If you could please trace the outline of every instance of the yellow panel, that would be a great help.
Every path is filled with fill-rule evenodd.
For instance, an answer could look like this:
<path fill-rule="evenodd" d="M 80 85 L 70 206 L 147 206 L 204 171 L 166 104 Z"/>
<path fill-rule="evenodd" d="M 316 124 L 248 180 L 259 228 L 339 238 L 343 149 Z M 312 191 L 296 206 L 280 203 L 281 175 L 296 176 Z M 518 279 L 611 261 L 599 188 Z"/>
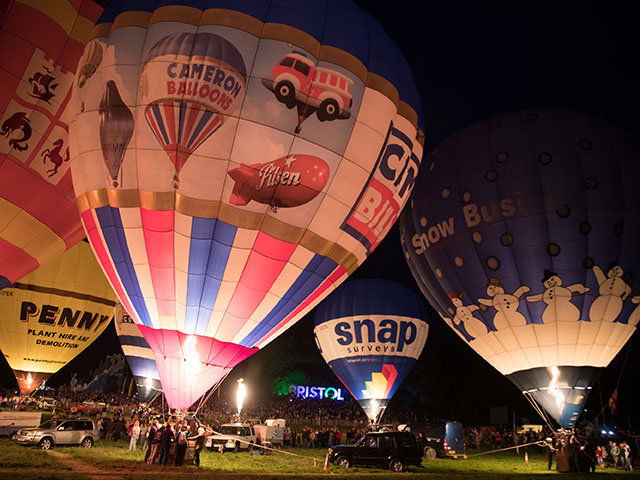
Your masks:
<path fill-rule="evenodd" d="M 12 369 L 30 372 L 55 373 L 93 342 L 105 329 L 113 318 L 116 299 L 88 244 L 82 241 L 71 249 L 4 290 L 0 298 L 0 313 L 4 325 L 0 332 L 0 347 Z"/>
<path fill-rule="evenodd" d="M 62 239 L 43 223 L 23 210 L 8 202 L 4 199 L 0 198 L 0 221 L 13 217 L 13 219 L 0 233 L 0 237 L 19 248 L 23 249 L 30 255 L 36 259 L 41 265 L 65 251 L 66 247 Z"/>

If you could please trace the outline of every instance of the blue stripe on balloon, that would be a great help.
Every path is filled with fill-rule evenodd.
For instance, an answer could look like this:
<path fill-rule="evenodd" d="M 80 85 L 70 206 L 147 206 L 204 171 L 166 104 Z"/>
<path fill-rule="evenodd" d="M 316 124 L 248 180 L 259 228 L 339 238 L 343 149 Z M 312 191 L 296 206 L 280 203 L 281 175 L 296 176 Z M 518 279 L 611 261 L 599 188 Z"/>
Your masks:
<path fill-rule="evenodd" d="M 127 335 L 119 335 L 118 337 L 119 341 L 122 346 L 133 346 L 151 349 L 143 336 Z"/>
<path fill-rule="evenodd" d="M 112 258 L 113 264 L 120 278 L 120 280 L 141 322 L 146 326 L 153 327 L 140 287 L 130 254 L 121 219 L 119 209 L 108 206 L 100 207 L 95 210 L 97 219 L 108 250 Z"/>
<path fill-rule="evenodd" d="M 317 289 L 322 283 L 339 265 L 329 258 L 316 254 L 302 272 L 283 297 L 269 313 L 240 343 L 240 345 L 250 348 L 269 332 L 285 318 Z"/>
<path fill-rule="evenodd" d="M 205 335 L 211 314 L 221 283 L 235 237 L 237 228 L 216 219 L 211 219 L 194 217 L 192 223 L 187 286 L 185 333 Z"/>
<path fill-rule="evenodd" d="M 156 121 L 157 128 L 157 132 L 161 134 L 164 145 L 167 145 L 171 143 L 165 127 L 165 118 L 159 104 L 152 104 L 151 109 L 154 117 Z"/>
<path fill-rule="evenodd" d="M 184 144 L 182 137 L 183 133 L 184 122 L 188 105 L 184 102 L 179 102 L 179 116 L 178 125 L 177 144 Z"/>
<path fill-rule="evenodd" d="M 202 131 L 207 125 L 214 113 L 210 110 L 203 110 L 197 125 L 195 127 L 191 136 L 188 141 L 185 145 L 190 148 L 193 147 L 195 142 Z M 210 135 L 214 132 L 212 131 L 209 135 Z"/>

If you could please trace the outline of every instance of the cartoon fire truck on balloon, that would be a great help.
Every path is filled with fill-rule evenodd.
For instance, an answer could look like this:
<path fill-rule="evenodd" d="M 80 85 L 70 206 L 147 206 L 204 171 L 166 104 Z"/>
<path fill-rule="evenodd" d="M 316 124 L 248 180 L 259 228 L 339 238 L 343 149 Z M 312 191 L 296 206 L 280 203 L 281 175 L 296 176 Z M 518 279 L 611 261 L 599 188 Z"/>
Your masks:
<path fill-rule="evenodd" d="M 302 53 L 292 52 L 281 59 L 273 69 L 270 75 L 264 78 L 262 82 L 265 87 L 274 92 L 276 98 L 290 109 L 297 108 L 298 114 L 298 124 L 295 130 L 296 134 L 300 132 L 302 122 L 315 112 L 320 121 L 331 121 L 337 119 L 346 119 L 350 117 L 350 109 L 352 105 L 352 96 L 350 91 L 353 80 L 334 70 L 318 67 Z"/>

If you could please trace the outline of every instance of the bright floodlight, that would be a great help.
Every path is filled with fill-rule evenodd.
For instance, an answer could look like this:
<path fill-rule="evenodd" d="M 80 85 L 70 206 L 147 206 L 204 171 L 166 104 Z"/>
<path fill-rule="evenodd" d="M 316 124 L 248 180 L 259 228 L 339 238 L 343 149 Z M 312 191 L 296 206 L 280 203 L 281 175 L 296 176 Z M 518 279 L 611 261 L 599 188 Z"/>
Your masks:
<path fill-rule="evenodd" d="M 145 380 L 145 386 L 147 389 L 151 389 L 153 385 L 153 382 L 151 378 L 147 377 Z"/>
<path fill-rule="evenodd" d="M 240 415 L 245 397 L 246 397 L 246 387 L 242 378 L 238 379 L 237 400 L 238 415 Z"/>

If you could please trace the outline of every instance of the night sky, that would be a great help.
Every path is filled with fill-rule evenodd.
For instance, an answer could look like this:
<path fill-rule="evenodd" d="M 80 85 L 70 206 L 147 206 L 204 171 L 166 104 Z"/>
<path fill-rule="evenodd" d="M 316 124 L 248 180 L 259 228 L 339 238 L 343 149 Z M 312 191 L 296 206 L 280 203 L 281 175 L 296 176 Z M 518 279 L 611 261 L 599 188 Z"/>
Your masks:
<path fill-rule="evenodd" d="M 391 37 L 405 53 L 422 99 L 426 128 L 425 153 L 456 131 L 491 115 L 533 107 L 563 108 L 597 115 L 636 133 L 640 132 L 637 54 L 638 45 L 637 18 L 632 11 L 633 2 L 609 4 L 598 2 L 494 2 L 422 2 L 419 8 L 411 1 L 375 2 L 361 0 L 356 3 L 379 19 Z M 517 416 L 524 416 L 536 424 L 539 420 L 517 389 L 462 342 L 431 309 L 431 328 L 425 349 L 415 368 L 396 395 L 390 407 L 418 404 L 434 416 L 458 418 L 467 423 L 488 423 L 490 406 L 515 406 Z M 234 387 L 235 379 L 242 374 L 256 391 L 261 383 L 263 393 L 272 387 L 264 384 L 264 378 L 297 369 L 305 371 L 309 378 L 326 385 L 339 384 L 317 351 L 312 336 L 313 311 L 281 337 L 236 368 L 223 385 L 223 394 Z M 637 332 L 631 340 L 631 348 L 625 346 L 596 384 L 587 403 L 586 417 L 591 418 L 608 399 L 620 377 L 618 425 L 625 426 L 630 419 L 638 427 L 640 419 L 632 410 L 637 380 L 636 366 L 640 360 L 640 341 Z M 395 226 L 382 243 L 352 278 L 387 278 L 407 285 L 421 295 L 404 260 L 397 230 Z M 68 381 L 73 371 L 85 372 L 97 366 L 105 354 L 120 351 L 114 329 L 112 325 L 95 344 L 50 380 L 52 385 Z M 12 386 L 12 374 L 3 358 L 0 368 L 2 386 Z M 629 348 L 629 356 L 622 377 L 621 372 Z"/>

